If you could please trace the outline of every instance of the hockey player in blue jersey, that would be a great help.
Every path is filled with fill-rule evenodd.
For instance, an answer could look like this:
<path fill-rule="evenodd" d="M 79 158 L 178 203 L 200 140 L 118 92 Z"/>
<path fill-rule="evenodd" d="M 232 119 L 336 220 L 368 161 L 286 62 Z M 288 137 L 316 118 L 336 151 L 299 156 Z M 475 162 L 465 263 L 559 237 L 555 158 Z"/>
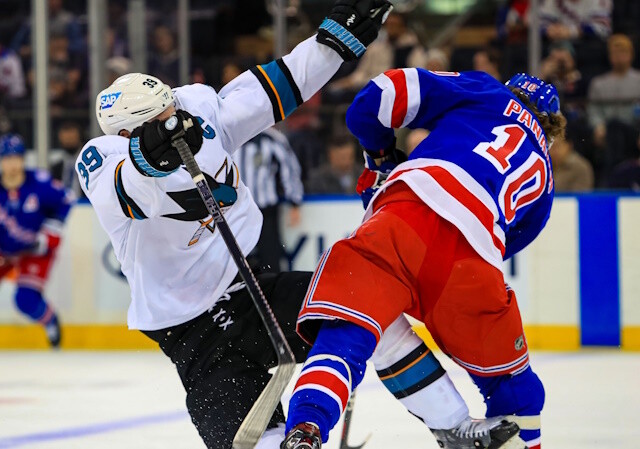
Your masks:
<path fill-rule="evenodd" d="M 10 134 L 0 137 L 0 278 L 4 277 L 15 267 L 18 272 L 15 300 L 16 305 L 23 314 L 44 327 L 51 346 L 58 347 L 61 340 L 60 323 L 57 315 L 53 309 L 45 300 L 42 294 L 55 256 L 56 250 L 60 243 L 62 226 L 71 207 L 72 200 L 61 184 L 54 180 L 45 171 L 25 170 L 23 157 L 25 149 L 22 139 L 18 135 Z"/>
<path fill-rule="evenodd" d="M 333 245 L 320 260 L 298 318 L 298 333 L 313 345 L 291 397 L 284 449 L 318 449 L 338 421 L 351 392 L 362 381 L 367 361 L 399 316 L 406 313 L 425 323 L 440 348 L 469 373 L 485 398 L 488 416 L 515 423 L 516 434 L 507 434 L 507 440 L 484 445 L 479 441 L 467 447 L 541 449 L 540 418 L 545 396 L 543 385 L 529 365 L 529 355 L 515 294 L 504 282 L 502 263 L 533 241 L 547 223 L 553 198 L 553 184 L 549 148 L 555 139 L 563 135 L 565 123 L 555 86 L 521 73 L 503 85 L 484 73 L 435 73 L 420 69 L 390 70 L 372 80 L 357 96 L 347 113 L 347 125 L 365 149 L 367 164 L 358 188 L 367 209 L 364 222 L 353 235 Z M 415 395 L 414 379 L 440 365 L 427 350 L 412 363 L 397 362 L 378 375 L 413 414 L 420 417 L 426 401 L 405 400 Z M 396 149 L 394 128 L 429 129 L 431 134 L 417 146 L 408 159 Z M 452 448 L 452 433 L 431 428 L 441 447 Z"/>

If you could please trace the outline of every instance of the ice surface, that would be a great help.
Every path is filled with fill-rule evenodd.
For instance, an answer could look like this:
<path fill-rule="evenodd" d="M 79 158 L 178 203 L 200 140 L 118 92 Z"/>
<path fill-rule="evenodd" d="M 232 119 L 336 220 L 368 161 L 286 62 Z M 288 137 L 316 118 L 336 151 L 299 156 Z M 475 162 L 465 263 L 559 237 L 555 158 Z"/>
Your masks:
<path fill-rule="evenodd" d="M 0 352 L 0 448 L 85 449 L 120 448 L 187 449 L 204 447 L 186 413 L 181 383 L 168 359 L 158 352 Z M 548 401 L 543 416 L 543 448 L 548 449 L 640 449 L 640 353 L 594 350 L 570 353 L 536 353 L 532 355 L 532 364 L 544 382 Z M 359 444 L 370 432 L 372 436 L 365 449 L 413 448 L 436 449 L 437 445 L 422 423 L 407 413 L 381 385 L 371 368 L 358 390 L 351 433 L 351 444 Z M 470 405 L 472 414 L 480 415 L 484 412 L 481 398 L 464 372 L 443 359 L 454 381 Z M 341 425 L 324 448 L 336 449 Z"/>

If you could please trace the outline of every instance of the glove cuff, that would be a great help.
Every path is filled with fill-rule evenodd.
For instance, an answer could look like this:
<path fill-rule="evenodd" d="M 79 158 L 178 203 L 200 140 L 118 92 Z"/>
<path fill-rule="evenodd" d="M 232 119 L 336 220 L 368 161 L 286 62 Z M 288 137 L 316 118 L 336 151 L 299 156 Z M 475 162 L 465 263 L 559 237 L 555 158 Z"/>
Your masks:
<path fill-rule="evenodd" d="M 133 164 L 138 171 L 140 173 L 144 176 L 151 177 L 164 177 L 178 170 L 179 167 L 170 171 L 161 171 L 151 166 L 144 156 L 140 148 L 140 137 L 132 137 L 130 140 L 129 149 L 129 153 Z"/>
<path fill-rule="evenodd" d="M 349 31 L 333 19 L 325 18 L 319 27 L 318 42 L 328 46 L 336 50 L 345 61 L 356 59 L 361 57 L 366 52 L 366 46 L 355 36 Z M 332 37 L 323 36 L 323 34 L 327 34 Z"/>

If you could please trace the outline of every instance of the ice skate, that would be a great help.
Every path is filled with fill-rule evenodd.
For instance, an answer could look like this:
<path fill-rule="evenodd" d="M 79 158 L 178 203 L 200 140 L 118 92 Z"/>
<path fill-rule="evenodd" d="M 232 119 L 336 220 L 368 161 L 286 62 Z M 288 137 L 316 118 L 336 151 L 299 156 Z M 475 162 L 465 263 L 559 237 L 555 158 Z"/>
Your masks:
<path fill-rule="evenodd" d="M 312 423 L 301 423 L 296 426 L 290 431 L 281 445 L 281 449 L 321 449 L 322 441 L 318 427 Z"/>
<path fill-rule="evenodd" d="M 49 342 L 52 348 L 56 349 L 59 348 L 61 340 L 61 327 L 57 315 L 54 315 L 44 327 Z"/>
<path fill-rule="evenodd" d="M 469 418 L 465 419 L 461 424 L 452 429 L 432 429 L 432 432 L 441 448 L 448 449 L 526 449 L 526 444 L 519 438 L 519 428 L 516 424 L 504 420 L 500 417 L 481 420 Z"/>

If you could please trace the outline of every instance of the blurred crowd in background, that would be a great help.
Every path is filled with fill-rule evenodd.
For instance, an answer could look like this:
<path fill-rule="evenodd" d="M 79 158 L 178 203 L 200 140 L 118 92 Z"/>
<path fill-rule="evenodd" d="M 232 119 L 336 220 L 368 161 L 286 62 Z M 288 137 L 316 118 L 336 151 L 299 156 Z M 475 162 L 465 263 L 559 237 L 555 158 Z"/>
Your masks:
<path fill-rule="evenodd" d="M 369 79 L 392 67 L 419 67 L 440 71 L 482 70 L 503 82 L 516 72 L 527 71 L 529 12 L 529 0 L 487 1 L 453 0 L 425 0 L 413 3 L 412 11 L 391 14 L 382 33 L 360 61 L 344 65 L 331 83 L 278 127 L 287 140 L 276 139 L 298 158 L 298 166 L 286 172 L 300 178 L 307 194 L 353 194 L 361 168 L 359 149 L 344 127 L 344 113 L 356 93 Z M 581 192 L 595 189 L 640 190 L 640 71 L 635 52 L 640 46 L 640 0 L 541 0 L 540 31 L 543 37 L 543 58 L 538 76 L 556 85 L 562 97 L 562 109 L 569 122 L 566 141 L 555 142 L 551 150 L 557 192 Z M 73 165 L 76 156 L 87 139 L 94 99 L 89 93 L 87 27 L 87 0 L 49 0 L 49 97 L 51 106 L 52 146 L 49 155 L 51 174 L 79 193 Z M 251 66 L 271 59 L 274 35 L 269 0 L 190 0 L 191 52 L 190 82 L 206 83 L 217 89 Z M 10 131 L 22 134 L 28 146 L 33 146 L 32 92 L 34 81 L 31 54 L 30 1 L 0 0 L 0 135 Z M 172 86 L 179 86 L 179 60 L 176 32 L 176 2 L 168 0 L 147 1 L 148 72 Z M 128 42 L 127 0 L 108 0 L 107 82 L 133 69 Z M 287 13 L 289 47 L 311 35 L 331 6 L 332 0 L 288 0 Z M 402 131 L 398 137 L 399 148 L 409 152 L 428 135 L 428 130 Z M 276 172 L 281 164 L 276 157 L 252 157 L 268 171 Z"/>

